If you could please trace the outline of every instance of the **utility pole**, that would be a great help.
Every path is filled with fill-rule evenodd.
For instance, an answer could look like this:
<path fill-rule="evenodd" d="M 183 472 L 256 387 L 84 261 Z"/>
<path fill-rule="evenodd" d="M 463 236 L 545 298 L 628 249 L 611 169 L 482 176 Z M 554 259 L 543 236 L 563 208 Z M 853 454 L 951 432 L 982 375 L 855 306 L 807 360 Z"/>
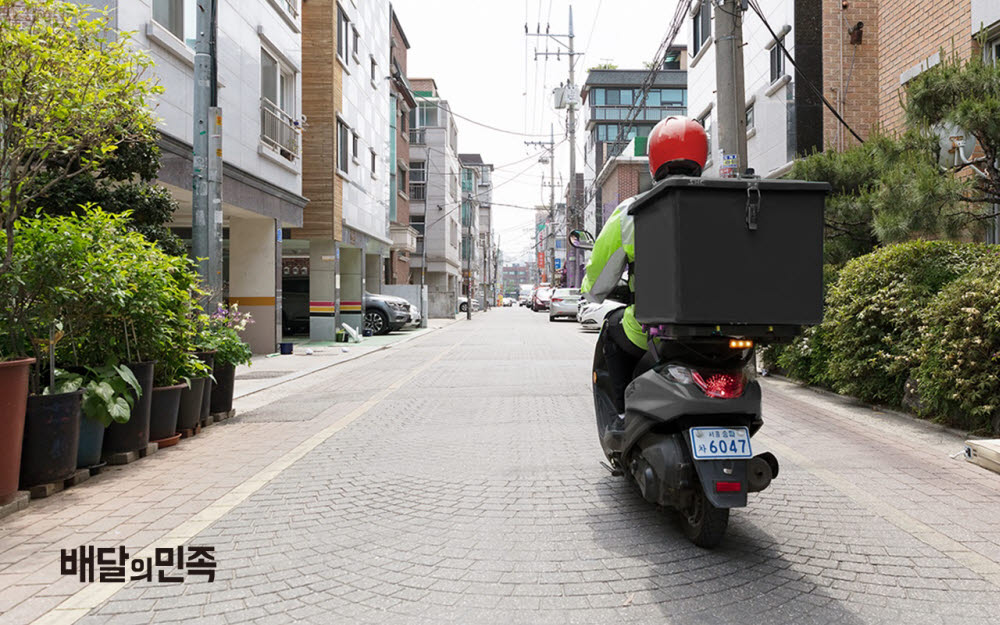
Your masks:
<path fill-rule="evenodd" d="M 548 24 L 543 34 L 539 23 L 535 33 L 530 33 L 526 23 L 525 28 L 526 35 L 551 39 L 566 50 L 557 48 L 555 52 L 535 50 L 535 58 L 554 56 L 559 60 L 565 54 L 568 60 L 568 80 L 562 91 L 563 101 L 567 109 L 567 128 L 569 143 L 570 191 L 567 203 L 567 235 L 571 225 L 575 223 L 578 207 L 577 188 L 575 183 L 576 165 L 576 152 L 575 135 L 576 109 L 579 103 L 579 90 L 575 83 L 574 63 L 577 57 L 584 53 L 575 51 L 572 5 L 569 9 L 568 34 L 550 34 Z M 576 286 L 576 271 L 571 272 L 567 270 L 567 286 Z M 573 265 L 576 265 L 576 250 L 567 245 L 567 262 L 573 254 Z M 554 209 L 554 199 L 550 203 Z M 551 183 L 555 183 L 554 174 Z M 553 226 L 555 224 L 553 211 Z"/>
<path fill-rule="evenodd" d="M 719 173 L 721 177 L 739 177 L 747 168 L 746 113 L 745 98 L 741 0 L 718 0 L 714 14 L 714 44 L 716 48 L 716 83 L 720 159 Z"/>
<path fill-rule="evenodd" d="M 198 0 L 197 4 L 194 76 L 192 210 L 192 246 L 200 278 L 209 295 L 202 304 L 207 311 L 213 312 L 215 305 L 221 302 L 222 292 L 222 218 L 221 195 L 222 179 L 221 110 L 217 105 L 217 71 L 216 58 L 217 0 Z"/>
<path fill-rule="evenodd" d="M 541 147 L 548 151 L 548 160 L 550 167 L 550 180 L 548 184 L 550 191 L 550 198 L 548 214 L 548 223 L 552 224 L 553 230 L 555 229 L 555 157 L 554 150 L 555 146 L 554 137 L 554 124 L 550 124 L 550 141 L 524 141 L 525 145 Z M 537 254 L 541 252 L 546 255 L 544 263 L 548 269 L 548 257 L 543 247 L 541 250 L 538 241 L 538 232 L 536 228 L 535 234 L 536 260 L 537 265 Z M 547 185 L 543 180 L 543 187 Z"/>

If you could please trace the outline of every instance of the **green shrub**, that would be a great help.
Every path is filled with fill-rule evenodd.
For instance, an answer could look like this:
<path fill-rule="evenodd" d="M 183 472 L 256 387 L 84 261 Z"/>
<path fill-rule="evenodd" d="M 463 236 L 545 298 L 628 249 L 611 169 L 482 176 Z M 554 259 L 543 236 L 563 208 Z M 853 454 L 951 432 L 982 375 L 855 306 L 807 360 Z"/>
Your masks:
<path fill-rule="evenodd" d="M 809 384 L 830 387 L 829 368 L 830 351 L 828 343 L 827 330 L 823 325 L 806 328 L 802 334 L 791 343 L 783 348 L 777 358 L 777 364 L 785 373 L 789 377 Z"/>
<path fill-rule="evenodd" d="M 828 379 L 837 391 L 871 402 L 900 405 L 906 380 L 917 363 L 921 341 L 924 309 L 943 288 L 994 252 L 984 245 L 937 241 L 915 241 L 886 247 L 848 262 L 840 273 L 840 278 L 830 291 L 823 331 L 829 351 Z"/>
<path fill-rule="evenodd" d="M 999 263 L 995 262 L 980 272 L 974 272 L 951 283 L 938 294 L 926 309 L 924 317 L 926 328 L 919 354 L 920 364 L 915 373 L 922 414 L 963 429 L 985 433 L 994 430 L 993 420 L 1000 414 L 1000 279 L 997 272 Z"/>

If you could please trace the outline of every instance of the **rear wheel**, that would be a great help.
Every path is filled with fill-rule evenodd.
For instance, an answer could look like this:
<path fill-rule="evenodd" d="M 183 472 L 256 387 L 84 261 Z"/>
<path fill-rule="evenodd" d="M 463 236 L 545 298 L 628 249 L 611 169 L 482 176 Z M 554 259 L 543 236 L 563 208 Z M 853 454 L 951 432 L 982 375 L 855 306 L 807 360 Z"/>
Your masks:
<path fill-rule="evenodd" d="M 722 541 L 727 528 L 730 510 L 725 508 L 717 508 L 710 503 L 703 492 L 699 490 L 695 495 L 689 508 L 680 511 L 681 522 L 684 533 L 692 543 L 703 548 L 714 548 Z"/>
<path fill-rule="evenodd" d="M 466 303 L 462 303 L 459 307 L 460 312 L 467 312 L 468 308 L 468 306 Z"/>

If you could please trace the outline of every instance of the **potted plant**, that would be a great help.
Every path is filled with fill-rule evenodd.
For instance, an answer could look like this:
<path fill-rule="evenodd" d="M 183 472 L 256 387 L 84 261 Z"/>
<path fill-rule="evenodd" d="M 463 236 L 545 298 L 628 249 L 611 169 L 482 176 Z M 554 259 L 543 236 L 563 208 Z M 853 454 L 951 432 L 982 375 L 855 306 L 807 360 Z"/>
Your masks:
<path fill-rule="evenodd" d="M 153 387 L 150 423 L 150 438 L 161 447 L 173 445 L 179 440 L 178 425 L 181 401 L 183 392 L 191 388 L 191 377 L 206 377 L 210 369 L 191 351 L 175 350 L 171 353 L 162 355 L 158 360 L 154 381 L 157 386 Z M 185 415 L 187 426 L 189 415 Z"/>
<path fill-rule="evenodd" d="M 203 324 L 200 335 L 202 348 L 214 350 L 213 382 L 211 391 L 210 410 L 212 414 L 229 412 L 232 408 L 236 367 L 243 364 L 251 364 L 252 352 L 249 346 L 239 335 L 253 321 L 249 313 L 240 313 L 237 303 L 227 307 L 220 304 L 214 314 L 202 320 Z"/>

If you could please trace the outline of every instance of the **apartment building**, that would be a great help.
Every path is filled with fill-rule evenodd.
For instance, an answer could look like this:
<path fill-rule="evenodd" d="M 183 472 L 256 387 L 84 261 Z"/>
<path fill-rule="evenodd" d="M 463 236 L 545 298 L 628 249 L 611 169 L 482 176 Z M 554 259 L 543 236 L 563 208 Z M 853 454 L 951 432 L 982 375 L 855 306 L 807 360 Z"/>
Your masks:
<path fill-rule="evenodd" d="M 463 197 L 466 192 L 474 194 L 476 205 L 476 228 L 474 238 L 476 251 L 476 279 L 479 286 L 474 292 L 484 310 L 496 301 L 497 286 L 495 266 L 497 249 L 492 228 L 492 181 L 493 165 L 484 162 L 480 154 L 460 154 L 459 158 L 463 166 L 463 172 L 471 170 L 463 176 Z"/>
<path fill-rule="evenodd" d="M 384 274 L 384 263 L 390 256 L 390 175 L 392 127 L 390 53 L 390 8 L 387 0 L 359 3 L 330 0 L 309 0 L 304 7 L 302 40 L 304 49 L 304 111 L 309 122 L 304 141 L 303 189 L 311 201 L 304 213 L 302 227 L 292 231 L 285 242 L 287 263 L 297 267 L 307 258 L 308 276 L 287 276 L 287 287 L 308 292 L 308 333 L 313 340 L 332 340 L 341 324 L 362 328 L 364 292 L 379 292 Z"/>
<path fill-rule="evenodd" d="M 396 14 L 390 5 L 391 23 L 390 38 L 390 143 L 389 154 L 390 166 L 389 215 L 392 244 L 386 267 L 385 282 L 393 285 L 408 284 L 410 279 L 410 255 L 416 251 L 418 233 L 409 223 L 408 171 L 409 139 L 409 112 L 417 106 L 406 76 L 408 41 Z"/>
<path fill-rule="evenodd" d="M 645 101 L 629 130 L 618 140 L 631 106 L 641 103 L 641 87 L 650 70 L 642 69 L 590 69 L 581 91 L 586 122 L 586 142 L 584 146 L 584 181 L 586 193 L 581 196 L 585 201 L 584 219 L 581 225 L 589 230 L 599 231 L 611 213 L 603 208 L 606 204 L 594 182 L 606 162 L 612 157 L 623 150 L 628 141 L 637 136 L 646 137 L 658 121 L 671 115 L 686 115 L 688 102 L 687 52 L 682 47 L 669 50 L 663 67 L 658 70 Z"/>
<path fill-rule="evenodd" d="M 218 0 L 218 61 L 217 100 L 222 112 L 223 186 L 222 191 L 223 261 L 223 298 L 238 304 L 256 319 L 244 335 L 255 352 L 274 352 L 281 333 L 281 228 L 300 226 L 307 201 L 302 192 L 301 94 L 302 54 L 302 19 L 298 0 Z M 152 72 L 165 91 L 152 103 L 159 118 L 161 165 L 158 182 L 169 190 L 179 205 L 172 226 L 180 237 L 190 240 L 192 217 L 194 50 L 197 1 L 193 0 L 105 0 L 85 3 L 111 10 L 116 31 L 132 31 L 135 44 L 147 51 L 155 63 Z"/>
<path fill-rule="evenodd" d="M 462 199 L 460 192 L 461 166 L 457 152 L 458 131 L 446 100 L 440 97 L 435 80 L 428 78 L 412 78 L 410 82 L 417 100 L 417 107 L 410 111 L 409 180 L 410 225 L 418 232 L 417 249 L 410 259 L 411 284 L 427 285 L 428 291 L 428 316 L 435 318 L 451 318 L 457 310 L 457 297 L 461 290 L 462 270 L 460 248 L 462 237 L 460 226 Z"/>

